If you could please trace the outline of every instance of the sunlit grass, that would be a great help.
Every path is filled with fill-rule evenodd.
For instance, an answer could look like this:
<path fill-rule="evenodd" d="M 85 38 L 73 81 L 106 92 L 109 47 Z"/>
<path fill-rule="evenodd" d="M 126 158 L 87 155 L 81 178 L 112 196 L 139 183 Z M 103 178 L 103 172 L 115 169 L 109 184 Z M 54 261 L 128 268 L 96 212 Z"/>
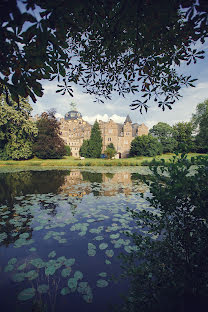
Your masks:
<path fill-rule="evenodd" d="M 146 165 L 148 163 L 146 162 L 151 162 L 154 158 L 157 160 L 164 159 L 167 161 L 175 154 L 164 154 L 159 156 L 153 157 L 146 157 L 142 156 L 138 157 L 121 159 L 114 159 L 110 160 L 106 159 L 87 159 L 81 160 L 70 156 L 66 156 L 62 159 L 39 159 L 35 157 L 33 159 L 27 160 L 22 160 L 18 161 L 14 160 L 2 161 L 0 159 L 0 166 L 30 166 L 34 167 L 45 166 L 49 167 L 56 166 L 79 166 L 77 167 L 86 166 L 141 166 L 144 161 Z M 188 158 L 190 158 L 196 156 L 202 155 L 204 154 L 202 154 L 192 153 L 188 154 Z"/>

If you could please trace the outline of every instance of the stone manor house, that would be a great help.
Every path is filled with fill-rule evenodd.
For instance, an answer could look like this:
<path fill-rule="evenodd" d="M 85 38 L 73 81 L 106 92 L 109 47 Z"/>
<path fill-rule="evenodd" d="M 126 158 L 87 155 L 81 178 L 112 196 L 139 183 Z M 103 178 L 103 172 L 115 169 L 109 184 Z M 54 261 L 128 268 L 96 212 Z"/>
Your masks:
<path fill-rule="evenodd" d="M 108 122 L 98 121 L 100 128 L 103 141 L 102 153 L 104 153 L 107 146 L 112 142 L 117 152 L 116 158 L 124 158 L 128 156 L 130 149 L 131 142 L 136 136 L 147 135 L 148 133 L 148 127 L 144 124 L 133 123 L 128 115 L 125 120 L 124 124 L 119 124 L 110 119 Z M 60 121 L 60 135 L 64 140 L 67 145 L 69 145 L 73 156 L 75 157 L 79 157 L 79 151 L 84 139 L 85 140 L 90 139 L 91 130 L 92 126 L 87 122 L 82 119 L 82 114 L 75 110 L 67 112 L 64 119 L 63 117 Z"/>

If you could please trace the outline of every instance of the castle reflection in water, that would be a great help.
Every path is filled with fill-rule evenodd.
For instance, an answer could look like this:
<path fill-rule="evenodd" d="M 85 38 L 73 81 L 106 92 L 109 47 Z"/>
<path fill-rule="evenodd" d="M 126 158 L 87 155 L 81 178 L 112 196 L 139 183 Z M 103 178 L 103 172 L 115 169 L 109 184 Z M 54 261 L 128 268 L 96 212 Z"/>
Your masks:
<path fill-rule="evenodd" d="M 85 195 L 92 193 L 99 196 L 114 196 L 120 193 L 124 194 L 127 196 L 134 192 L 139 192 L 143 193 L 147 191 L 147 187 L 141 181 L 132 179 L 132 173 L 125 171 L 113 173 L 98 173 L 85 171 L 81 171 L 77 169 L 72 169 L 70 173 L 64 177 L 64 183 L 59 189 L 59 193 L 61 193 L 72 197 L 81 198 Z"/>

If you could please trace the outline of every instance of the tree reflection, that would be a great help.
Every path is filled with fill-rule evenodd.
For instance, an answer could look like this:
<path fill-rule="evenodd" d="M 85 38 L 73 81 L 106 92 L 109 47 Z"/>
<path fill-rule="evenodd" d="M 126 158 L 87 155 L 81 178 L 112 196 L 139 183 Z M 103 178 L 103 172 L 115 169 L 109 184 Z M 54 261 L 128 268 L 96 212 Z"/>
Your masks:
<path fill-rule="evenodd" d="M 8 246 L 13 243 L 19 239 L 21 234 L 26 233 L 30 234 L 27 239 L 29 241 L 32 237 L 32 229 L 30 225 L 33 215 L 28 211 L 23 215 L 15 209 L 22 206 L 20 198 L 24 198 L 22 196 L 30 194 L 59 193 L 59 188 L 64 182 L 64 178 L 66 174 L 69 174 L 69 171 L 62 171 L 52 170 L 50 171 L 28 171 L 5 173 L 1 173 L 0 178 L 0 203 L 1 207 L 0 222 L 0 234 L 4 235 L 1 244 Z M 53 204 L 50 204 L 50 208 L 48 211 L 50 215 L 55 215 L 57 205 Z M 40 208 L 45 209 L 44 202 L 40 202 Z"/>
<path fill-rule="evenodd" d="M 122 256 L 126 262 L 125 270 L 126 276 L 130 278 L 132 287 L 128 298 L 124 307 L 120 308 L 121 311 L 204 311 L 204 304 L 208 302 L 208 209 L 208 158 L 199 158 L 188 161 L 183 154 L 180 159 L 175 157 L 168 166 L 163 162 L 156 166 L 152 165 L 150 169 L 153 173 L 152 181 L 146 181 L 150 188 L 151 196 L 146 198 L 154 209 L 153 211 L 146 210 L 142 210 L 138 212 L 132 210 L 132 215 L 138 225 L 148 230 L 148 235 L 145 237 L 136 233 L 131 235 L 137 247 L 137 251 L 128 256 Z M 193 168 L 194 163 L 198 166 Z"/>

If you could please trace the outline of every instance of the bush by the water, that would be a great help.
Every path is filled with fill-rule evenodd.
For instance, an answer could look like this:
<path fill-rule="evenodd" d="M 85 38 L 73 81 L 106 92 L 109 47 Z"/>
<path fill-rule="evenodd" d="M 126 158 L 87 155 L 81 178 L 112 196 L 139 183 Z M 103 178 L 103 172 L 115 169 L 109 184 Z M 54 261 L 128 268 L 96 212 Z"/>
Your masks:
<path fill-rule="evenodd" d="M 144 135 L 136 137 L 131 143 L 130 154 L 130 156 L 148 156 L 150 157 L 162 154 L 163 150 L 162 145 L 157 138 L 152 136 L 153 135 Z"/>

